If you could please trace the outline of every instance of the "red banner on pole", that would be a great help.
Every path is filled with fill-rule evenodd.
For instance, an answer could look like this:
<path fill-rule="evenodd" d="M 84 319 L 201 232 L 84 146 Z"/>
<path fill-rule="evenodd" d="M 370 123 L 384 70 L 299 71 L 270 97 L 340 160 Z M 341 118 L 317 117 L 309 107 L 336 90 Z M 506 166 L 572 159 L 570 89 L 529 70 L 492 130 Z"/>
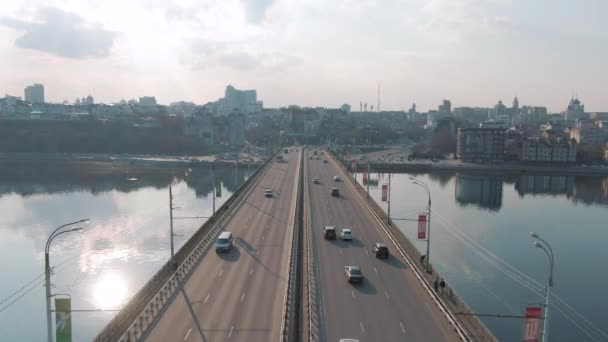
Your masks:
<path fill-rule="evenodd" d="M 388 200 L 388 193 L 389 189 L 388 188 L 388 184 L 383 184 L 382 187 L 382 201 L 385 202 Z"/>
<path fill-rule="evenodd" d="M 421 240 L 425 240 L 426 238 L 427 221 L 427 217 L 426 214 L 421 214 L 420 216 L 419 214 L 418 225 L 418 239 Z"/>
<path fill-rule="evenodd" d="M 367 185 L 368 181 L 368 174 L 366 170 L 364 170 L 363 173 L 363 184 L 366 185 Z"/>
<path fill-rule="evenodd" d="M 542 307 L 527 307 L 525 314 L 525 321 L 524 342 L 539 342 L 540 324 L 540 320 L 542 316 Z"/>

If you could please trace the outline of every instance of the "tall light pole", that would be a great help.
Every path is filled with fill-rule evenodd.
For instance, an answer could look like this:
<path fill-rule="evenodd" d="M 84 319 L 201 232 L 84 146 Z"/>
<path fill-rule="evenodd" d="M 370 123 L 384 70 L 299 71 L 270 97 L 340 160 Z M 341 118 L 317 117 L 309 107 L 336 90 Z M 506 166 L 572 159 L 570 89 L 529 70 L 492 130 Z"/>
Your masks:
<path fill-rule="evenodd" d="M 410 177 L 410 180 L 412 180 L 413 184 L 417 185 L 423 188 L 427 192 L 428 198 L 428 218 L 427 239 L 426 258 L 425 256 L 426 262 L 426 269 L 427 273 L 431 273 L 430 266 L 430 250 L 431 228 L 431 194 L 429 189 L 427 185 L 423 182 L 413 177 Z"/>
<path fill-rule="evenodd" d="M 51 283 L 50 276 L 51 278 L 50 258 L 49 253 L 51 243 L 53 239 L 60 235 L 71 232 L 76 231 L 82 230 L 82 227 L 78 227 L 66 230 L 61 230 L 64 228 L 73 225 L 81 223 L 88 223 L 90 219 L 83 219 L 81 220 L 62 225 L 54 230 L 51 234 L 47 240 L 45 247 L 45 277 L 46 299 L 47 323 L 47 342 L 53 342 L 53 335 L 51 305 Z"/>
<path fill-rule="evenodd" d="M 213 214 L 215 214 L 216 208 L 216 185 L 215 170 L 216 162 L 215 158 L 212 165 L 212 180 L 213 184 L 212 188 L 213 204 L 212 203 L 213 209 Z"/>
<path fill-rule="evenodd" d="M 391 225 L 390 213 L 391 205 L 390 207 L 391 201 L 391 179 L 391 175 L 389 172 L 388 179 L 388 186 L 387 193 L 388 191 L 387 197 L 388 203 L 387 216 L 387 224 Z"/>
<path fill-rule="evenodd" d="M 170 185 L 169 190 L 169 208 L 170 228 L 170 241 L 171 259 L 173 259 L 174 255 L 174 239 L 173 218 L 173 209 L 174 211 L 173 203 L 172 188 Z"/>
<path fill-rule="evenodd" d="M 548 257 L 550 262 L 550 269 L 548 283 L 546 288 L 545 297 L 545 309 L 543 329 L 543 335 L 542 342 L 548 342 L 549 307 L 550 291 L 553 286 L 554 255 L 551 247 L 548 242 L 543 239 L 533 232 L 531 232 L 530 235 L 534 239 L 534 246 L 535 246 L 543 250 Z"/>

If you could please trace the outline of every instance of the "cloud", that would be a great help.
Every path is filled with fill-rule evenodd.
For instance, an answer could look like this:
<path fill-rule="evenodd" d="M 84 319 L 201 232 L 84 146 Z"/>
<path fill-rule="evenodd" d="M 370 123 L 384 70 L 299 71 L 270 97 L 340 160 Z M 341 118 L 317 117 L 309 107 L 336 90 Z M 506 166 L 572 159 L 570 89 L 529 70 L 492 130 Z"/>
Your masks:
<path fill-rule="evenodd" d="M 267 11 L 273 4 L 275 0 L 241 0 L 246 12 L 246 16 L 249 22 L 253 24 L 257 24 L 261 23 L 264 19 Z"/>
<path fill-rule="evenodd" d="M 24 32 L 15 42 L 16 46 L 26 49 L 37 50 L 61 57 L 77 59 L 108 57 L 116 34 L 101 27 L 85 22 L 82 18 L 75 14 L 63 11 L 57 8 L 43 8 L 38 10 L 37 16 L 40 21 L 28 21 L 5 17 L 0 17 L 0 24 Z"/>
<path fill-rule="evenodd" d="M 424 23 L 423 28 L 435 33 L 440 36 L 447 36 L 453 38 L 459 38 L 462 36 L 492 34 L 511 28 L 511 19 L 508 14 L 512 12 L 512 5 L 510 1 L 505 0 L 430 0 L 422 8 L 422 16 Z"/>
<path fill-rule="evenodd" d="M 204 40 L 191 40 L 186 44 L 187 48 L 182 51 L 178 58 L 181 64 L 196 69 L 212 68 L 218 66 L 233 69 L 244 72 L 256 70 L 275 71 L 282 71 L 302 64 L 303 62 L 301 58 L 297 56 L 286 54 L 274 49 L 264 49 L 266 50 L 253 49 L 245 43 L 239 42 L 228 42 Z"/>
<path fill-rule="evenodd" d="M 250 54 L 246 52 L 230 52 L 224 53 L 218 56 L 218 60 L 221 65 L 243 71 L 249 71 L 254 69 L 259 66 L 259 60 Z"/>

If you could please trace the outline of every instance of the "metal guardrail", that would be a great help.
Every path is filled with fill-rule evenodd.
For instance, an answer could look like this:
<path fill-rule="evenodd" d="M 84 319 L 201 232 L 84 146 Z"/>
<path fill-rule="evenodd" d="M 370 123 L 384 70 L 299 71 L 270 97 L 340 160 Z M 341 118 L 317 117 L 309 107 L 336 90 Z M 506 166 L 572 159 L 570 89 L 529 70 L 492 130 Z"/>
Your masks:
<path fill-rule="evenodd" d="M 449 286 L 446 286 L 446 290 L 450 295 L 451 305 L 436 293 L 432 289 L 431 281 L 433 274 L 429 276 L 425 276 L 425 272 L 416 261 L 420 259 L 420 253 L 409 240 L 393 225 L 386 225 L 386 215 L 380 206 L 372 199 L 365 199 L 366 191 L 354 178 L 344 164 L 338 162 L 333 154 L 331 154 L 333 163 L 342 171 L 351 186 L 371 212 L 382 228 L 393 242 L 408 263 L 423 286 L 454 328 L 463 341 L 487 341 L 494 342 L 498 340 L 481 321 L 477 316 L 467 316 L 466 321 L 460 317 L 456 317 L 453 312 L 455 308 L 460 312 L 473 313 L 470 309 L 455 293 Z M 467 328 L 464 327 L 465 323 Z"/>
<path fill-rule="evenodd" d="M 299 270 L 300 238 L 302 223 L 301 217 L 303 204 L 302 199 L 303 174 L 302 170 L 303 160 L 303 151 L 302 149 L 299 156 L 298 165 L 297 189 L 294 193 L 293 198 L 295 201 L 295 207 L 294 220 L 292 230 L 291 247 L 288 264 L 288 280 L 284 295 L 284 304 L 280 337 L 281 342 L 296 341 L 299 331 L 299 307 L 298 303 L 299 283 Z"/>
<path fill-rule="evenodd" d="M 303 249 L 305 256 L 303 271 L 303 279 L 306 286 L 303 287 L 303 297 L 306 301 L 306 309 L 303 313 L 303 316 L 306 315 L 304 322 L 307 322 L 306 329 L 306 333 L 309 342 L 313 342 L 320 341 L 320 307 L 317 305 L 320 298 L 317 285 L 318 271 L 316 267 L 313 243 L 314 243 L 313 229 L 311 225 L 310 198 L 310 185 L 307 181 L 304 186 L 303 196 L 303 200 L 305 204 L 303 210 L 303 220 L 302 225 L 304 233 Z M 304 168 L 304 179 L 309 179 L 308 167 Z"/>
<path fill-rule="evenodd" d="M 168 260 L 158 272 L 135 294 L 129 302 L 108 324 L 95 338 L 94 342 L 110 341 L 131 342 L 140 341 L 146 334 L 149 327 L 153 326 L 159 317 L 164 311 L 166 304 L 171 302 L 184 281 L 189 277 L 194 266 L 198 264 L 201 258 L 206 252 L 208 247 L 214 242 L 222 227 L 230 220 L 257 182 L 273 162 L 273 155 L 265 163 L 252 174 L 218 210 L 215 215 L 205 222 L 178 251 L 172 260 Z"/>

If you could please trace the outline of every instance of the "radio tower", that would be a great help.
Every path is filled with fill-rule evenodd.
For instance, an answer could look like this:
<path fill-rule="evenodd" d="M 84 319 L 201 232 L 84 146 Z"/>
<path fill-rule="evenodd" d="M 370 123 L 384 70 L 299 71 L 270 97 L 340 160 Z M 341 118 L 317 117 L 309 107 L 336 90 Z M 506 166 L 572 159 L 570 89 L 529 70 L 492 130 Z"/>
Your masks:
<path fill-rule="evenodd" d="M 380 84 L 378 81 L 377 94 L 377 111 L 379 114 L 380 110 Z"/>

